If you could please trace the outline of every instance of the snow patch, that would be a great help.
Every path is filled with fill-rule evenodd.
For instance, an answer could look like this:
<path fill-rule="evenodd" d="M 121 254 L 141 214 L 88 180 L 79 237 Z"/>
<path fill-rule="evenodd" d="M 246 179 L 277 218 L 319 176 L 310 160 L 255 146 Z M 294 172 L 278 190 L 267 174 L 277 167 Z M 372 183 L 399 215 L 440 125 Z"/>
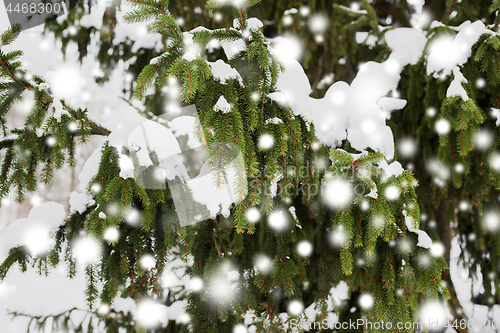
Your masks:
<path fill-rule="evenodd" d="M 5 231 L 5 238 L 3 246 L 3 252 L 6 256 L 10 249 L 19 245 L 26 246 L 31 253 L 35 255 L 46 253 L 53 244 L 51 233 L 64 222 L 67 215 L 63 205 L 53 202 L 46 202 L 37 205 L 32 208 L 27 218 L 17 220 L 8 225 Z"/>
<path fill-rule="evenodd" d="M 213 76 L 218 79 L 219 79 L 222 84 L 226 84 L 227 80 L 235 79 L 239 81 L 242 86 L 243 84 L 243 80 L 239 73 L 238 73 L 236 69 L 232 68 L 230 65 L 219 59 L 215 62 L 208 62 L 208 64 L 211 68 Z"/>
<path fill-rule="evenodd" d="M 467 93 L 462 85 L 463 83 L 467 83 L 468 82 L 465 78 L 463 74 L 461 72 L 458 66 L 457 66 L 453 69 L 453 73 L 454 79 L 451 83 L 447 91 L 447 97 L 457 96 L 461 97 L 463 101 L 467 101 L 468 97 Z"/>
<path fill-rule="evenodd" d="M 95 199 L 94 201 L 91 197 L 84 193 L 73 191 L 70 195 L 69 201 L 70 207 L 70 214 L 77 212 L 81 214 L 84 213 L 87 207 L 92 205 L 95 204 Z"/>
<path fill-rule="evenodd" d="M 226 100 L 224 96 L 221 96 L 217 102 L 214 107 L 214 109 L 220 111 L 224 113 L 228 113 L 231 111 L 231 107 L 227 100 Z"/>
<path fill-rule="evenodd" d="M 427 62 L 427 75 L 443 71 L 443 74 L 449 75 L 455 67 L 463 65 L 471 55 L 471 49 L 474 43 L 476 43 L 480 36 L 485 33 L 489 33 L 493 34 L 493 32 L 486 28 L 483 22 L 479 21 L 472 23 L 469 20 L 454 29 L 459 31 L 455 37 L 442 37 L 434 40 L 430 46 L 430 51 Z"/>

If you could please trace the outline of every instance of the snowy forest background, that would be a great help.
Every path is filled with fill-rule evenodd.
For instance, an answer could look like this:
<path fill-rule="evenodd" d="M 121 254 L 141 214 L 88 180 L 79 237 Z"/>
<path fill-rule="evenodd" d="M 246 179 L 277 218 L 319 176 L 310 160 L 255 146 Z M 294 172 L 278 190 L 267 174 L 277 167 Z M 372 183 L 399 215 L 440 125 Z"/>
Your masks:
<path fill-rule="evenodd" d="M 261 21 L 249 19 L 252 28 L 262 28 L 286 66 L 277 87 L 283 92 L 273 92 L 268 96 L 277 103 L 289 103 L 294 112 L 314 124 L 318 138 L 329 147 L 381 152 L 389 160 L 378 164 L 388 178 L 426 163 L 428 178 L 418 180 L 420 188 L 445 187 L 454 182 L 465 166 L 459 163 L 448 168 L 434 160 L 412 162 L 428 151 L 426 138 L 420 140 L 385 121 L 412 103 L 398 93 L 398 86 L 405 65 L 416 65 L 425 53 L 426 63 L 414 72 L 447 82 L 442 96 L 479 99 L 477 91 L 461 86 L 468 82 L 461 71 L 471 55 L 471 49 L 483 32 L 496 34 L 498 26 L 497 11 L 489 12 L 490 2 L 404 0 L 400 1 L 335 1 L 336 7 L 329 1 L 278 1 L 274 3 L 260 2 L 248 15 Z M 179 106 L 165 103 L 161 90 L 150 87 L 140 100 L 132 98 L 136 78 L 145 65 L 153 64 L 162 51 L 163 40 L 161 34 L 147 34 L 146 23 L 125 24 L 122 17 L 133 8 L 125 2 L 113 1 L 81 2 L 82 10 L 72 12 L 42 26 L 23 31 L 14 43 L 5 47 L 6 51 L 23 50 L 23 67 L 46 79 L 54 95 L 74 107 L 87 108 L 89 117 L 115 133 L 115 141 L 127 137 L 136 126 L 137 113 L 182 132 L 169 117 L 162 118 L 161 109 L 171 111 Z M 0 262 L 6 258 L 10 248 L 26 242 L 25 231 L 38 219 L 55 228 L 71 213 L 85 211 L 92 201 L 86 189 L 99 158 L 96 153 L 109 138 L 91 137 L 85 145 L 76 145 L 75 167 L 65 166 L 56 172 L 50 185 L 38 184 L 36 191 L 27 194 L 23 203 L 17 203 L 14 193 L 3 199 L 0 211 Z M 70 317 L 75 324 L 89 321 L 85 296 L 86 284 L 83 265 L 74 280 L 67 279 L 67 267 L 61 263 L 48 277 L 39 276 L 34 268 L 22 273 L 14 266 L 0 285 L 0 326 L 2 332 L 17 333 L 25 330 L 31 317 L 20 316 L 13 319 L 9 312 L 34 316 L 53 316 L 75 308 Z M 448 230 L 450 247 L 439 244 L 440 222 L 428 211 L 421 214 L 421 226 L 427 233 L 414 230 L 407 224 L 408 230 L 417 233 L 420 247 L 427 248 L 435 258 L 447 254 L 450 261 L 449 273 L 456 299 L 467 318 L 478 324 L 493 318 L 500 325 L 500 300 L 497 292 L 499 271 L 487 281 L 492 285 L 486 294 L 481 270 L 462 268 L 464 252 L 459 240 L 462 235 L 474 241 L 454 220 Z M 233 26 L 231 13 L 217 10 L 206 11 L 203 1 L 170 1 L 170 8 L 184 32 L 200 26 L 209 28 Z M 116 298 L 112 310 L 127 312 L 151 324 L 186 323 L 190 321 L 184 310 L 187 300 L 181 299 L 163 307 L 147 304 L 138 307 L 131 298 Z M 487 152 L 490 169 L 500 172 L 497 131 L 490 126 L 474 133 L 470 151 Z M 201 282 L 184 275 L 186 263 L 175 258 L 163 274 L 162 283 L 165 288 L 199 291 Z M 21 127 L 34 102 L 27 92 L 23 101 L 15 103 L 6 118 L 12 127 Z M 421 321 L 461 318 L 442 303 L 432 303 L 422 307 Z M 441 117 L 438 106 L 421 111 L 437 137 L 447 135 L 452 125 Z M 443 27 L 443 18 L 455 33 L 425 50 L 428 29 Z M 497 201 L 489 203 L 484 223 L 487 233 L 498 234 L 500 223 Z M 457 213 L 471 209 L 473 203 L 450 190 L 450 205 L 455 204 Z M 335 208 L 343 207 L 345 198 L 336 192 L 344 189 L 340 184 L 326 201 Z M 341 283 L 332 289 L 333 303 L 347 300 L 347 287 Z M 239 74 L 211 65 L 212 72 L 221 79 L 239 79 Z M 493 125 L 500 122 L 498 104 L 484 107 Z M 255 331 L 251 314 L 233 332 Z M 478 91 L 489 85 L 496 76 L 478 78 L 473 84 Z M 9 29 L 7 15 L 0 4 L 0 32 Z M 337 109 L 334 124 L 322 128 L 320 124 L 329 124 L 328 109 Z M 360 98 L 359 104 L 342 109 L 345 98 Z M 365 7 L 376 8 L 377 26 L 370 26 L 371 13 Z M 383 26 L 412 27 L 411 31 L 396 30 L 386 33 Z M 305 308 L 306 320 L 314 321 L 315 310 Z M 311 251 L 307 242 L 299 251 L 308 257 Z M 237 52 L 226 46 L 223 51 L 228 58 Z M 62 105 L 55 103 L 55 113 L 64 114 Z M 376 100 L 378 104 L 364 104 L 363 98 Z M 44 245 L 38 232 L 35 247 Z M 369 61 L 380 62 L 380 67 L 373 65 L 361 66 Z M 154 266 L 154 262 L 144 259 L 143 267 Z M 101 306 L 96 313 L 105 314 L 109 309 Z M 330 320 L 339 320 L 334 311 L 330 311 Z M 222 53 L 221 46 L 215 43 L 211 48 Z M 126 167 L 120 164 L 122 175 L 127 175 Z M 296 310 L 291 303 L 287 310 L 293 314 Z M 371 300 L 359 305 L 369 309 Z M 391 198 L 391 191 L 385 190 L 385 196 Z M 356 20 L 366 14 L 367 21 Z M 295 304 L 301 313 L 303 304 Z M 377 198 L 372 190 L 367 196 Z M 270 143 L 260 140 L 264 148 Z M 346 135 L 351 144 L 345 146 Z M 352 21 L 350 30 L 344 27 Z"/>

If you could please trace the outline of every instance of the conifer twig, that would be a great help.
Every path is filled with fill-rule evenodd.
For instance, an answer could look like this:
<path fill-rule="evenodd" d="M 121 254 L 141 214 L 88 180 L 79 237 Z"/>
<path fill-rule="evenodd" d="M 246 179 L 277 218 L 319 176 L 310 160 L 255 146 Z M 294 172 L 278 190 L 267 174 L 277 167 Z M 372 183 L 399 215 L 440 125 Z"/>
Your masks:
<path fill-rule="evenodd" d="M 112 132 L 107 129 L 89 119 L 88 120 L 91 128 L 101 135 L 107 136 Z M 78 118 L 77 112 L 72 109 L 62 100 L 61 99 L 61 103 L 63 107 L 63 109 L 70 113 L 70 114 L 76 118 Z"/>
<path fill-rule="evenodd" d="M 15 81 L 24 86 L 24 89 L 28 89 L 31 87 L 24 82 L 18 79 L 7 66 L 7 65 L 0 57 L 0 67 L 3 67 L 7 72 Z"/>
<path fill-rule="evenodd" d="M 370 20 L 370 25 L 384 45 L 388 52 L 392 52 L 392 50 L 387 43 L 384 36 L 379 27 L 375 11 L 371 5 L 369 4 L 367 0 L 362 0 L 363 6 L 367 12 Z"/>
<path fill-rule="evenodd" d="M 8 68 L 6 63 L 0 58 L 0 67 L 3 67 L 9 75 L 11 77 L 17 82 L 23 86 L 24 90 L 28 90 L 34 93 L 36 92 L 34 87 L 29 83 L 22 80 L 18 79 L 12 71 Z M 102 135 L 108 136 L 111 132 L 110 131 L 89 119 L 89 123 L 92 128 L 98 133 Z M 68 104 L 61 100 L 61 105 L 62 103 L 63 108 L 76 118 L 78 118 L 76 112 L 66 105 Z M 47 104 L 52 104 L 55 100 L 50 96 L 46 96 Z"/>
<path fill-rule="evenodd" d="M 451 15 L 453 11 L 454 6 L 456 5 L 458 0 L 454 0 L 453 4 L 450 6 L 442 22 L 444 23 L 442 24 L 447 24 L 447 22 L 450 18 Z"/>

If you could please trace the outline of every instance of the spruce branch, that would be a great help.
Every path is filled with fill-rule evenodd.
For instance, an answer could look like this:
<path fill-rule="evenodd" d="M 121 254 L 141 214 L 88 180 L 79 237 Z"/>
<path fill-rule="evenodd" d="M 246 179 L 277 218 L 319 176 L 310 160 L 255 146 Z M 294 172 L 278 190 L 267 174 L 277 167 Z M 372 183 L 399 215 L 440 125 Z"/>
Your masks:
<path fill-rule="evenodd" d="M 441 22 L 446 25 L 447 24 L 449 19 L 450 19 L 451 15 L 453 12 L 454 8 L 457 4 L 458 0 L 453 0 L 453 3 L 449 6 L 447 11 L 444 16 L 442 21 Z M 448 4 L 448 1 L 447 2 Z"/>
<path fill-rule="evenodd" d="M 384 36 L 380 29 L 378 22 L 377 16 L 375 10 L 372 5 L 367 1 L 369 0 L 362 0 L 363 7 L 364 7 L 368 14 L 367 13 L 367 17 L 369 20 L 369 24 L 373 30 L 377 35 L 382 42 L 383 42 L 386 49 L 388 53 L 392 52 L 391 48 L 389 46 L 386 41 Z"/>
<path fill-rule="evenodd" d="M 17 24 L 16 24 L 2 34 L 1 38 L 1 42 L 2 42 L 0 45 L 8 45 L 12 43 L 19 35 L 21 30 L 21 25 Z"/>
<path fill-rule="evenodd" d="M 105 136 L 109 136 L 110 133 L 111 135 L 111 131 L 102 126 L 87 118 L 86 120 L 87 120 L 90 126 L 94 131 L 93 133 L 96 134 Z M 62 105 L 64 110 L 71 114 L 74 118 L 78 120 L 82 120 L 82 119 L 75 110 L 68 106 L 64 100 L 60 101 Z"/>

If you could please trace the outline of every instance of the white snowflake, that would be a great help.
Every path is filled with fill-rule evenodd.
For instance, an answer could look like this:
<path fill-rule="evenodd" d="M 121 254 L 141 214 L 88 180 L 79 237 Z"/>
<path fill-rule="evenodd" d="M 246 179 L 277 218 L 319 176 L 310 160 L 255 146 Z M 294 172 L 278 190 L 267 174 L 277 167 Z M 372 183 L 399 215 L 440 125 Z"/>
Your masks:
<path fill-rule="evenodd" d="M 117 241 L 119 237 L 120 234 L 118 229 L 114 227 L 108 227 L 105 231 L 103 237 L 106 241 L 113 242 Z"/>
<path fill-rule="evenodd" d="M 436 257 L 440 257 L 444 255 L 445 249 L 442 243 L 434 243 L 430 249 L 430 252 L 432 256 Z"/>
<path fill-rule="evenodd" d="M 334 209 L 338 209 L 342 208 L 346 206 L 351 202 L 353 195 L 353 189 L 351 184 L 347 181 L 343 179 L 337 179 L 330 182 L 324 186 L 323 197 L 325 201 L 328 206 Z"/>
<path fill-rule="evenodd" d="M 129 209 L 129 210 L 125 216 L 124 219 L 129 225 L 136 227 L 141 224 L 141 213 L 136 207 Z"/>
<path fill-rule="evenodd" d="M 409 158 L 414 157 L 417 151 L 417 146 L 415 140 L 414 140 L 410 138 L 405 138 L 399 142 L 398 148 L 398 152 L 402 157 L 407 158 Z"/>
<path fill-rule="evenodd" d="M 482 220 L 483 220 L 483 224 L 486 229 L 491 232 L 493 232 L 497 231 L 500 227 L 500 217 L 498 213 L 493 211 L 492 211 L 485 213 Z"/>
<path fill-rule="evenodd" d="M 497 172 L 500 172 L 500 154 L 496 153 L 494 153 L 490 155 L 489 160 L 489 166 L 494 170 Z"/>
<path fill-rule="evenodd" d="M 155 267 L 156 263 L 156 261 L 153 255 L 149 254 L 144 254 L 146 255 L 143 255 L 140 261 L 140 264 L 143 269 L 148 270 L 149 270 Z"/>
<path fill-rule="evenodd" d="M 233 329 L 233 333 L 246 333 L 248 332 L 247 327 L 243 324 L 239 324 L 235 325 Z"/>
<path fill-rule="evenodd" d="M 271 134 L 267 133 L 263 133 L 259 138 L 259 147 L 262 149 L 270 149 L 273 147 L 274 143 L 274 138 Z"/>
<path fill-rule="evenodd" d="M 77 239 L 74 243 L 72 248 L 75 256 L 78 261 L 83 264 L 87 264 L 94 263 L 98 261 L 101 255 L 101 246 L 99 242 L 93 237 L 84 236 Z"/>
<path fill-rule="evenodd" d="M 326 29 L 327 31 L 329 25 L 329 21 L 327 17 L 323 14 L 315 14 L 310 17 L 310 18 L 308 22 L 309 28 L 312 32 L 317 34 L 320 33 L 320 34 L 326 32 Z"/>
<path fill-rule="evenodd" d="M 147 328 L 151 329 L 160 326 L 164 320 L 169 318 L 167 314 L 168 308 L 164 305 L 152 300 L 147 299 L 140 302 L 138 304 L 136 312 L 136 318 L 139 323 Z"/>
<path fill-rule="evenodd" d="M 296 316 L 303 312 L 304 310 L 304 306 L 302 302 L 298 300 L 293 300 L 289 303 L 288 308 L 288 312 L 293 315 Z"/>
<path fill-rule="evenodd" d="M 254 207 L 252 207 L 248 209 L 245 215 L 246 218 L 248 222 L 253 223 L 257 223 L 260 219 L 261 215 L 260 211 L 256 208 Z"/>
<path fill-rule="evenodd" d="M 268 219 L 267 219 L 269 226 L 275 230 L 280 231 L 288 227 L 289 222 L 287 217 L 285 213 L 281 210 L 276 210 L 268 216 Z"/>
<path fill-rule="evenodd" d="M 444 119 L 440 119 L 435 123 L 434 128 L 438 134 L 445 135 L 443 134 L 448 134 L 449 131 L 450 133 L 451 127 L 450 123 L 448 120 Z"/>
<path fill-rule="evenodd" d="M 393 185 L 391 185 L 387 187 L 385 191 L 385 196 L 388 200 L 393 201 L 398 199 L 399 197 L 400 191 L 398 187 Z"/>
<path fill-rule="evenodd" d="M 311 255 L 313 252 L 313 246 L 310 241 L 304 240 L 302 241 L 300 241 L 297 245 L 297 251 L 299 255 L 303 257 L 307 257 Z"/>
<path fill-rule="evenodd" d="M 479 150 L 485 150 L 490 147 L 493 143 L 493 136 L 491 132 L 487 130 L 483 129 L 481 129 L 475 134 L 474 143 L 475 143 L 475 147 Z"/>
<path fill-rule="evenodd" d="M 374 299 L 372 295 L 368 294 L 364 293 L 366 294 L 362 294 L 359 299 L 359 304 L 361 308 L 366 309 L 370 309 L 374 304 Z"/>
<path fill-rule="evenodd" d="M 268 256 L 260 254 L 256 256 L 254 260 L 255 264 L 255 265 L 258 269 L 258 270 L 264 274 L 268 274 L 271 270 L 273 265 L 272 261 Z"/>

